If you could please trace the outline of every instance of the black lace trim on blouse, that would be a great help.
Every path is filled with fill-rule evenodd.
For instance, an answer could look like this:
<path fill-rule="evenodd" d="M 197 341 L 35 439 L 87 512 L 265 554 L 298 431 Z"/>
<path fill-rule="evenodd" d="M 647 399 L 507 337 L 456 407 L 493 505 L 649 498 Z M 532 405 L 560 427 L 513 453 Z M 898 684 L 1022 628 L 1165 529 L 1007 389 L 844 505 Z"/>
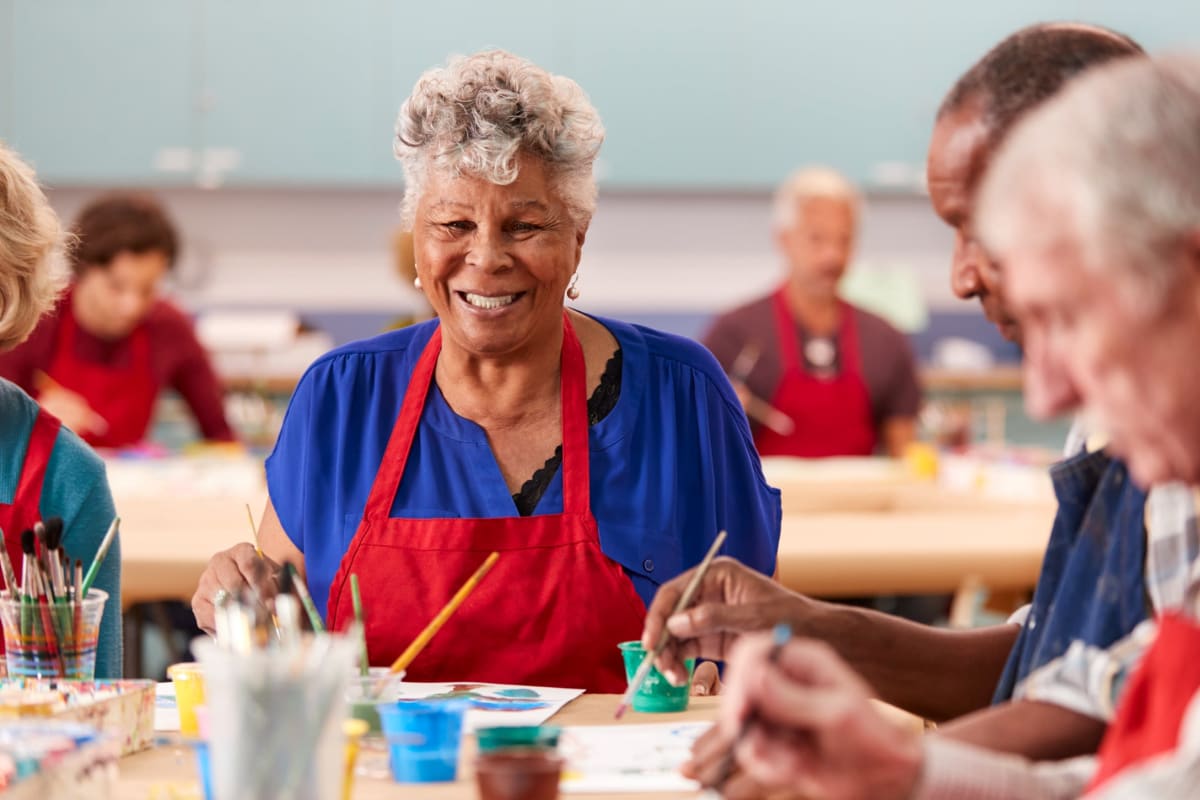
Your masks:
<path fill-rule="evenodd" d="M 620 391 L 623 359 L 622 352 L 619 348 L 609 359 L 599 383 L 587 403 L 589 426 L 594 425 L 611 413 L 617 402 Z M 548 459 L 542 467 L 536 470 L 531 478 L 523 484 L 520 491 L 512 496 L 520 516 L 530 516 L 540 501 L 562 462 L 562 444 L 556 448 L 554 455 Z"/>

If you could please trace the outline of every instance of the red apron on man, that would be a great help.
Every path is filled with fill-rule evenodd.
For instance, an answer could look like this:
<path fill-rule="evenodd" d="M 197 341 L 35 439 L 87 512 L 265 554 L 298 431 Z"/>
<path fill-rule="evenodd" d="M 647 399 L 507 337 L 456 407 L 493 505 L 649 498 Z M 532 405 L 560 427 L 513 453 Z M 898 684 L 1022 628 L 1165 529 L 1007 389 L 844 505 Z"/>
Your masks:
<path fill-rule="evenodd" d="M 80 359 L 77 350 L 78 323 L 75 319 L 70 296 L 61 306 L 59 330 L 54 353 L 47 375 L 53 382 L 83 397 L 94 412 L 107 422 L 104 432 L 80 432 L 81 438 L 94 447 L 124 447 L 138 444 L 144 439 L 151 420 L 159 389 L 152 370 L 150 338 L 144 322 L 129 334 L 129 362 L 123 366 L 115 367 Z"/>
<path fill-rule="evenodd" d="M 1184 715 L 1200 688 L 1200 624 L 1179 614 L 1167 614 L 1159 620 L 1156 638 L 1131 677 L 1120 702 L 1117 713 L 1102 742 L 1098 755 L 1099 765 L 1089 789 L 1096 789 L 1124 770 L 1154 757 L 1172 752 L 1176 748 Z"/>
<path fill-rule="evenodd" d="M 755 436 L 755 444 L 761 456 L 779 455 L 812 458 L 835 456 L 866 456 L 874 453 L 877 441 L 868 389 L 862 374 L 857 329 L 853 307 L 839 300 L 840 323 L 838 335 L 840 363 L 840 372 L 829 378 L 812 375 L 804 366 L 799 347 L 796 324 L 788 306 L 785 287 L 774 294 L 773 303 L 783 374 L 770 404 L 792 420 L 794 427 L 790 434 L 784 435 L 760 426 Z"/>
<path fill-rule="evenodd" d="M 432 681 L 480 681 L 570 687 L 605 693 L 623 692 L 626 683 L 618 642 L 640 638 L 646 609 L 622 567 L 602 553 L 596 521 L 590 511 L 589 454 L 585 364 L 582 349 L 565 313 L 561 374 L 563 513 L 523 517 L 412 519 L 389 516 L 420 421 L 441 346 L 441 329 L 435 331 L 416 365 L 364 511 L 363 519 L 331 584 L 328 609 L 329 627 L 340 630 L 353 616 L 348 577 L 357 573 L 366 610 L 368 651 L 373 664 L 391 664 L 493 550 L 501 553 L 497 564 L 408 669 L 409 679 Z"/>
<path fill-rule="evenodd" d="M 41 519 L 39 510 L 46 470 L 62 423 L 43 409 L 39 409 L 32 428 L 12 502 L 8 504 L 0 503 L 0 527 L 3 531 L 4 544 L 14 568 L 19 571 L 23 555 L 21 537 L 22 532 L 33 527 Z M 0 652 L 4 652 L 4 643 L 0 636 Z M 16 587 L 6 587 L 11 593 Z"/>

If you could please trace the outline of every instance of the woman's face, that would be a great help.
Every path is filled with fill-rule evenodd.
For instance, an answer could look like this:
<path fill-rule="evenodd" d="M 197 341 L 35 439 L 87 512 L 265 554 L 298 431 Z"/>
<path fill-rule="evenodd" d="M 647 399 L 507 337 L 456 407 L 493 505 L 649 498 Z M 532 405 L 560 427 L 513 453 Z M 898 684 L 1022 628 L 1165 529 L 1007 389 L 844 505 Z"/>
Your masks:
<path fill-rule="evenodd" d="M 429 175 L 417 206 L 413 232 L 417 271 L 424 291 L 443 325 L 443 336 L 472 355 L 492 357 L 516 355 L 547 340 L 552 341 L 560 323 L 565 289 L 579 262 L 585 231 L 576 228 L 539 159 L 521 156 L 517 181 L 504 186 L 471 176 L 455 177 L 435 171 Z"/>

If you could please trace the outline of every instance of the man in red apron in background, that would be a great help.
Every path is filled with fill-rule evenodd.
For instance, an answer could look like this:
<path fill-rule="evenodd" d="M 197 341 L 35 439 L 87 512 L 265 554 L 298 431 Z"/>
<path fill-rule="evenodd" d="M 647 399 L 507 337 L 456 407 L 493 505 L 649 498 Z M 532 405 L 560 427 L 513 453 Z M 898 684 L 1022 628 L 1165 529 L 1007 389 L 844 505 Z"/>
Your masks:
<path fill-rule="evenodd" d="M 0 356 L 0 375 L 17 384 L 94 447 L 134 446 L 147 437 L 159 391 L 174 387 L 187 402 L 205 439 L 229 441 L 236 438 L 224 416 L 221 387 L 188 317 L 158 295 L 162 283 L 174 264 L 178 248 L 177 232 L 155 200 L 141 195 L 108 195 L 93 202 L 82 211 L 73 228 L 77 241 L 71 257 L 73 284 L 25 343 Z"/>
<path fill-rule="evenodd" d="M 853 254 L 860 202 L 856 189 L 843 177 L 829 168 L 808 168 L 793 174 L 777 192 L 775 207 L 775 240 L 789 267 L 788 277 L 776 291 L 719 316 L 703 340 L 733 380 L 748 414 L 760 454 L 804 457 L 865 456 L 880 452 L 899 457 L 913 438 L 921 397 L 913 357 L 905 336 L 878 316 L 853 306 L 838 297 L 838 287 Z"/>

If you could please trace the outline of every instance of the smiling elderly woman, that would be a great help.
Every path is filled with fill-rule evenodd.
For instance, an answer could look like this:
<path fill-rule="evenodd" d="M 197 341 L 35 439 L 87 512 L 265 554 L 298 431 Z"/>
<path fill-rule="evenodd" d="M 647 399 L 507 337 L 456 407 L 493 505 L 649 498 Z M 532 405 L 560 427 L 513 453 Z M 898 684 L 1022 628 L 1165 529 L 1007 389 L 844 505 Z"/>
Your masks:
<path fill-rule="evenodd" d="M 357 574 L 363 589 L 370 659 L 377 665 L 391 662 L 493 549 L 501 552 L 497 566 L 408 671 L 413 679 L 518 682 L 620 692 L 625 683 L 617 642 L 640 638 L 645 607 L 658 585 L 698 562 L 720 529 L 729 530 L 726 551 L 769 575 L 774 569 L 780 522 L 779 494 L 764 481 L 744 415 L 719 366 L 699 344 L 663 333 L 564 309 L 564 294 L 575 299 L 574 282 L 597 193 L 591 169 L 604 135 L 600 120 L 578 85 L 507 53 L 495 51 L 457 59 L 422 76 L 400 113 L 395 147 L 407 177 L 402 221 L 412 228 L 419 283 L 439 319 L 337 349 L 314 363 L 297 388 L 267 472 L 271 500 L 259 536 L 268 559 L 302 564 L 311 593 L 333 628 L 344 627 L 350 614 L 349 574 Z M 244 545 L 214 556 L 193 602 L 201 627 L 212 629 L 212 595 L 219 589 L 236 590 L 256 572 L 254 550 Z"/>

